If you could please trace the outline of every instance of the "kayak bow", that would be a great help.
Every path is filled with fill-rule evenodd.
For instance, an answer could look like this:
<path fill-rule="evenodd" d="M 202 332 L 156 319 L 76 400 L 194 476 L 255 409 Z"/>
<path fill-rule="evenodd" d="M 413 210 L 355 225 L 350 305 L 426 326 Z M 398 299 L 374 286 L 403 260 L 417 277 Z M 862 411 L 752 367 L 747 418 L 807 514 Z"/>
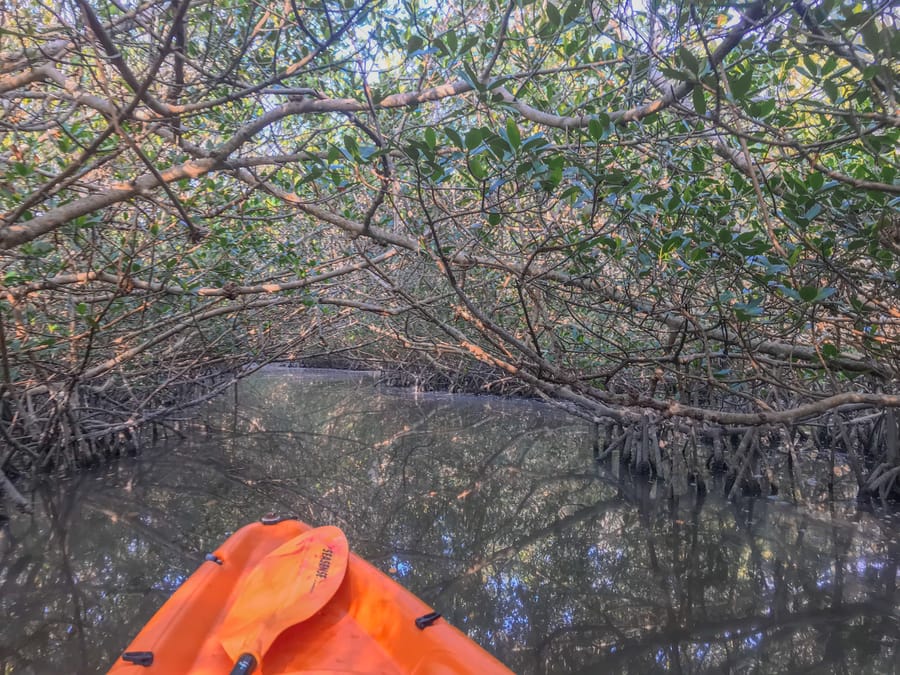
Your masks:
<path fill-rule="evenodd" d="M 509 670 L 404 588 L 348 550 L 346 538 L 337 527 L 312 528 L 300 521 L 275 519 L 249 525 L 234 534 L 183 584 L 145 626 L 110 671 L 111 675 L 136 675 L 140 673 L 264 673 L 387 673 L 425 675 L 474 674 L 510 674 Z"/>

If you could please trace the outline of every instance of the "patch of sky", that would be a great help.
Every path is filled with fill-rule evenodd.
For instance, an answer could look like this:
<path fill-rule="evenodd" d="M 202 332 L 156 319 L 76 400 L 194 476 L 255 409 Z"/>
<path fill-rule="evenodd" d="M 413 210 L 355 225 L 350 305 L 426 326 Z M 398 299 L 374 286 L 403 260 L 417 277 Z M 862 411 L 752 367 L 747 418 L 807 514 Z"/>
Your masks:
<path fill-rule="evenodd" d="M 880 571 L 884 569 L 885 565 L 884 561 L 877 561 L 864 558 L 860 558 L 855 561 L 855 566 L 857 574 L 861 575 L 861 576 L 872 571 Z"/>
<path fill-rule="evenodd" d="M 743 641 L 745 646 L 749 648 L 754 649 L 758 647 L 762 641 L 764 635 L 762 632 L 758 632 L 746 637 Z"/>
<path fill-rule="evenodd" d="M 834 580 L 834 574 L 833 570 L 829 569 L 822 572 L 820 577 L 816 580 L 816 586 L 819 588 L 824 588 L 829 587 L 833 584 Z"/>
<path fill-rule="evenodd" d="M 407 561 L 401 559 L 395 555 L 390 558 L 390 566 L 391 570 L 397 570 L 392 572 L 392 575 L 396 577 L 404 577 L 409 575 L 413 569 L 411 564 Z"/>
<path fill-rule="evenodd" d="M 527 585 L 518 577 L 505 574 L 491 577 L 485 585 L 495 591 L 498 597 L 502 599 L 502 605 L 505 612 L 501 624 L 504 631 L 509 632 L 517 628 L 526 628 L 529 624 L 529 618 L 525 610 L 523 598 L 530 596 Z"/>
<path fill-rule="evenodd" d="M 161 580 L 151 585 L 151 589 L 163 591 L 171 591 L 181 586 L 187 578 L 187 574 L 181 573 L 169 572 L 163 576 Z"/>

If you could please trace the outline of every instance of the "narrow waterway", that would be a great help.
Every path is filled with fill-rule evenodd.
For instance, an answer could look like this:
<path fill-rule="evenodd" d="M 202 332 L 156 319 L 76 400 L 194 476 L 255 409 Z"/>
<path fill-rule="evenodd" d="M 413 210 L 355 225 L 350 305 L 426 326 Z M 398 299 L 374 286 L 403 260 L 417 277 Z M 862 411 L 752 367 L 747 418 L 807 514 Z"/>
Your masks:
<path fill-rule="evenodd" d="M 0 524 L 0 673 L 103 673 L 154 611 L 228 533 L 270 511 L 295 514 L 311 523 L 341 525 L 355 550 L 412 590 L 518 673 L 891 673 L 900 671 L 899 523 L 891 514 L 858 512 L 852 500 L 825 502 L 811 481 L 800 506 L 778 497 L 727 502 L 713 496 L 663 500 L 646 481 L 613 476 L 593 463 L 590 427 L 544 404 L 484 397 L 433 395 L 380 387 L 363 375 L 271 368 L 242 383 L 237 392 L 214 402 L 181 426 L 187 435 L 100 470 L 37 486 L 33 515 L 17 514 Z"/>

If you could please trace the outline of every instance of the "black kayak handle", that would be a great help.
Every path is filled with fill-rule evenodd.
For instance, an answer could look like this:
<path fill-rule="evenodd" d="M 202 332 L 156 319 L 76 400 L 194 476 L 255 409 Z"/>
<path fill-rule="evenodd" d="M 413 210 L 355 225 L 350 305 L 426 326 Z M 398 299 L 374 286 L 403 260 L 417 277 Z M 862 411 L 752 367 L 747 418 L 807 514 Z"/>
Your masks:
<path fill-rule="evenodd" d="M 415 619 L 415 625 L 419 630 L 423 630 L 434 623 L 436 621 L 443 615 L 437 612 L 431 612 Z"/>
<path fill-rule="evenodd" d="M 122 654 L 122 660 L 132 664 L 144 667 L 148 667 L 152 665 L 154 660 L 154 655 L 152 651 L 129 651 Z"/>
<path fill-rule="evenodd" d="M 255 670 L 258 664 L 255 655 L 248 653 L 243 653 L 237 660 L 230 673 L 230 675 L 251 675 Z"/>

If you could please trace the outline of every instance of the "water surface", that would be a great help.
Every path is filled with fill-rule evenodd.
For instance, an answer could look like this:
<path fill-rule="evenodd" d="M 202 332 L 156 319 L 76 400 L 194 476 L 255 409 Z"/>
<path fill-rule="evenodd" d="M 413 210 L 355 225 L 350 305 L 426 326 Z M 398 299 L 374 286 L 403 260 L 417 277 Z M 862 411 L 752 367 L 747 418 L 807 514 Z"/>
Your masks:
<path fill-rule="evenodd" d="M 270 511 L 291 512 L 314 524 L 336 523 L 346 531 L 353 548 L 428 602 L 518 673 L 890 673 L 899 671 L 900 618 L 897 590 L 899 551 L 897 523 L 888 515 L 860 513 L 851 502 L 810 502 L 800 508 L 776 498 L 727 502 L 714 498 L 659 499 L 647 482 L 616 479 L 593 463 L 589 427 L 544 404 L 484 397 L 431 395 L 377 387 L 371 379 L 354 375 L 271 368 L 241 384 L 236 394 L 217 400 L 184 428 L 189 435 L 109 467 L 38 487 L 33 515 L 18 514 L 0 527 L 0 673 L 103 672 L 156 609 L 230 532 Z"/>

